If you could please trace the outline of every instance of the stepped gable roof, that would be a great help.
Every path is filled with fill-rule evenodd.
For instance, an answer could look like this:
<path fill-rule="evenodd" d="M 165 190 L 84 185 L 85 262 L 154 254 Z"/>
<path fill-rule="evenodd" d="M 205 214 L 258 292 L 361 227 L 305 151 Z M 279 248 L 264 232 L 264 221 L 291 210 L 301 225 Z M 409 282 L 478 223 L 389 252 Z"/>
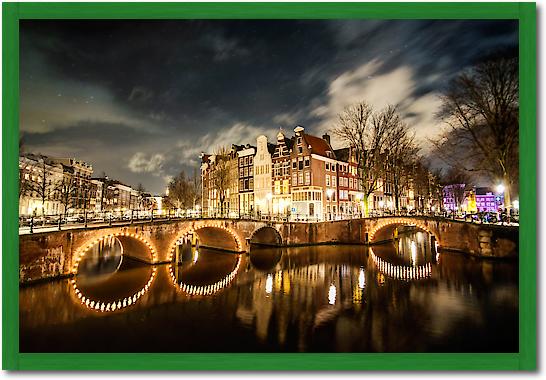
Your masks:
<path fill-rule="evenodd" d="M 333 150 L 328 142 L 322 138 L 314 136 L 308 134 L 304 134 L 305 139 L 311 147 L 311 153 L 317 154 L 322 156 L 334 159 L 336 158 Z M 328 151 L 332 152 L 332 156 L 329 157 L 326 152 Z"/>
<path fill-rule="evenodd" d="M 335 150 L 334 149 L 334 153 L 336 157 L 339 161 L 348 162 L 349 160 L 349 148 L 347 147 L 348 148 L 343 148 Z"/>

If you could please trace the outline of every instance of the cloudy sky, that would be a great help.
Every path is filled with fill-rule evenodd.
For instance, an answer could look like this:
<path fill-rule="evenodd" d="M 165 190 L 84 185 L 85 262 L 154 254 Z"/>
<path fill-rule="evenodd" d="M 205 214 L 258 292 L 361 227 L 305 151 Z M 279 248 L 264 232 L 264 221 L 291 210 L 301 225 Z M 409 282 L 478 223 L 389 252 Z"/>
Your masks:
<path fill-rule="evenodd" d="M 22 20 L 20 24 L 20 129 L 24 137 L 26 151 L 81 159 L 91 163 L 97 176 L 103 172 L 130 185 L 143 184 L 148 191 L 162 193 L 169 178 L 183 169 L 190 174 L 198 165 L 200 151 L 212 152 L 216 146 L 234 143 L 255 143 L 257 135 L 264 134 L 273 139 L 280 127 L 291 132 L 296 124 L 302 124 L 309 133 L 319 135 L 335 127 L 336 116 L 345 106 L 364 100 L 378 108 L 394 104 L 422 142 L 426 154 L 426 138 L 437 135 L 443 126 L 434 116 L 439 104 L 438 95 L 451 77 L 499 49 L 518 47 L 518 21 L 372 21 L 368 20 L 254 21 L 152 21 L 82 20 L 72 21 Z"/>

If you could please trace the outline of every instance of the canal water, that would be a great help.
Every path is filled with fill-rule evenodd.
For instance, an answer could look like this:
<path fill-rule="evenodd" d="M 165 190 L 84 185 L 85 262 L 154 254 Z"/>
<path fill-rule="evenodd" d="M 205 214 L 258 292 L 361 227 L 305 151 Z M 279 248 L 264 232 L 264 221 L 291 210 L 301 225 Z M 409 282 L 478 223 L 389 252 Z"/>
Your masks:
<path fill-rule="evenodd" d="M 80 273 L 73 278 L 25 286 L 20 289 L 20 352 L 518 352 L 518 262 L 478 260 L 463 255 L 436 251 L 427 233 L 410 231 L 400 235 L 397 241 L 371 247 L 332 245 L 290 248 L 253 248 L 249 254 L 235 254 L 186 246 L 179 246 L 180 264 L 146 265 L 131 259 L 116 238 L 91 248 L 80 265 Z"/>

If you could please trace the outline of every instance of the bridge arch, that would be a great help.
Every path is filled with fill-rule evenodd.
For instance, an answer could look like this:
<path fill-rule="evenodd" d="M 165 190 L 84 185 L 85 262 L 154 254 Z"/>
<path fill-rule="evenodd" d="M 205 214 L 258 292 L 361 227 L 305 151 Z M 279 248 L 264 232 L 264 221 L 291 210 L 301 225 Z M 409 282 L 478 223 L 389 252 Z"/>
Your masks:
<path fill-rule="evenodd" d="M 175 237 L 170 245 L 167 256 L 167 261 L 172 261 L 177 246 L 187 235 L 192 234 L 198 237 L 200 246 L 221 249 L 229 251 L 242 252 L 243 250 L 243 240 L 238 233 L 219 222 L 208 221 L 204 222 L 195 222 L 182 229 Z M 215 238 L 215 235 L 225 238 L 222 244 L 217 244 L 219 239 Z"/>
<path fill-rule="evenodd" d="M 281 246 L 283 242 L 282 237 L 279 231 L 275 228 L 271 226 L 261 226 L 254 231 L 250 236 L 249 240 L 250 244 L 256 244 L 270 246 Z"/>
<path fill-rule="evenodd" d="M 434 236 L 439 248 L 441 244 L 441 241 L 438 232 L 434 229 L 429 227 L 425 221 L 415 218 L 387 218 L 381 219 L 369 230 L 369 240 L 372 241 L 375 237 L 377 233 L 385 228 L 392 226 L 398 225 L 409 226 L 413 225 L 418 228 Z"/>
<path fill-rule="evenodd" d="M 116 232 L 114 233 L 106 234 L 89 240 L 81 245 L 75 252 L 73 259 L 73 264 L 71 270 L 71 274 L 77 274 L 80 262 L 90 249 L 95 245 L 107 239 L 114 237 L 119 240 L 122 248 L 122 254 L 124 254 L 128 247 L 136 247 L 145 248 L 150 256 L 152 263 L 157 262 L 158 257 L 157 252 L 153 245 L 147 240 L 138 234 L 126 232 Z"/>

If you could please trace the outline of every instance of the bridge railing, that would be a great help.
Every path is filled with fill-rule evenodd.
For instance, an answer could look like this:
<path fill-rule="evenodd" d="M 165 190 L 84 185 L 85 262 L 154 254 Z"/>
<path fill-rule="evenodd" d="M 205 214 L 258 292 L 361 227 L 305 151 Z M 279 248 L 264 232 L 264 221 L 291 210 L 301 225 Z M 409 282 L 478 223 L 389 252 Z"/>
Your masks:
<path fill-rule="evenodd" d="M 157 221 L 191 219 L 224 219 L 237 220 L 241 219 L 268 222 L 299 222 L 308 223 L 360 219 L 365 216 L 360 213 L 327 213 L 321 216 L 310 216 L 296 213 L 280 214 L 233 210 L 187 210 L 168 209 L 164 210 L 116 210 L 71 212 L 61 214 L 21 216 L 19 220 L 19 233 L 31 233 L 39 231 L 50 231 L 75 228 L 119 225 L 129 225 L 137 223 L 145 223 Z M 420 212 L 414 211 L 412 212 L 384 212 L 372 211 L 367 217 L 419 216 L 462 221 L 472 223 L 480 223 L 518 225 L 518 216 L 508 216 L 500 214 L 473 214 L 459 215 L 451 213 Z"/>

